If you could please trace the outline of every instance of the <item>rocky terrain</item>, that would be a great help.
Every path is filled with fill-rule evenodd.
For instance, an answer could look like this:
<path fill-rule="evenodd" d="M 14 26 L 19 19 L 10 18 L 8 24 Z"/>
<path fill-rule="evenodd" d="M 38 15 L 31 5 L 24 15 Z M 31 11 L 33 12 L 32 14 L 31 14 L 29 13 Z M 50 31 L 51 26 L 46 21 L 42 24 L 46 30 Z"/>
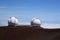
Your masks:
<path fill-rule="evenodd" d="M 45 29 L 40 27 L 36 27 L 26 26 L 27 25 L 23 26 L 24 25 L 20 26 L 15 26 L 17 27 L 9 26 L 1 26 L 0 29 L 0 40 L 60 40 L 60 29 Z"/>

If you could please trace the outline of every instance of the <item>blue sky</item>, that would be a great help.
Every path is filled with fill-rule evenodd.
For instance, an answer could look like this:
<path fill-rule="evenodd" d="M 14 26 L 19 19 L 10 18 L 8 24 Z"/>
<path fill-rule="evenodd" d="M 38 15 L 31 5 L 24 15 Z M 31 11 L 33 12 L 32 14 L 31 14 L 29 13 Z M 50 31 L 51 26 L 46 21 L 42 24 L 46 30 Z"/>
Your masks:
<path fill-rule="evenodd" d="M 42 23 L 47 23 L 60 24 L 60 0 L 0 0 L 0 25 L 5 25 L 7 22 L 9 17 L 16 16 L 14 17 L 18 18 L 19 22 L 30 22 L 32 18 L 38 17 L 39 18 L 42 20 Z"/>

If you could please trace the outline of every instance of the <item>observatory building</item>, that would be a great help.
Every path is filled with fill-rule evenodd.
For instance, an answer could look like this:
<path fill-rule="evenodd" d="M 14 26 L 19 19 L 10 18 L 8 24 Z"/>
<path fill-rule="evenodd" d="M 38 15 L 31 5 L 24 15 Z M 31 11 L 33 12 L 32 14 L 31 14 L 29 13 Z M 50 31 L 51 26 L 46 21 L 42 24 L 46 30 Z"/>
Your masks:
<path fill-rule="evenodd" d="M 14 17 L 10 17 L 8 20 L 8 26 L 16 26 L 18 23 L 18 19 Z"/>
<path fill-rule="evenodd" d="M 33 18 L 31 22 L 31 26 L 41 26 L 41 20 L 38 18 Z"/>

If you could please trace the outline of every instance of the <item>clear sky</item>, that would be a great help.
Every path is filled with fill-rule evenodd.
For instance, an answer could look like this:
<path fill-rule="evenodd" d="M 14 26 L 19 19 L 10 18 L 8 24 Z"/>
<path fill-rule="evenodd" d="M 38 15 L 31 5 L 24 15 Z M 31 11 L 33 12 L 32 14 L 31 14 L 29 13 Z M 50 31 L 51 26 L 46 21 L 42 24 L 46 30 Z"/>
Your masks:
<path fill-rule="evenodd" d="M 5 25 L 7 22 L 9 17 L 16 16 L 14 17 L 18 18 L 19 22 L 30 22 L 32 18 L 38 17 L 39 18 L 42 20 L 42 23 L 51 23 L 56 24 L 54 23 L 59 24 L 60 24 L 60 0 L 0 0 L 0 25 Z"/>

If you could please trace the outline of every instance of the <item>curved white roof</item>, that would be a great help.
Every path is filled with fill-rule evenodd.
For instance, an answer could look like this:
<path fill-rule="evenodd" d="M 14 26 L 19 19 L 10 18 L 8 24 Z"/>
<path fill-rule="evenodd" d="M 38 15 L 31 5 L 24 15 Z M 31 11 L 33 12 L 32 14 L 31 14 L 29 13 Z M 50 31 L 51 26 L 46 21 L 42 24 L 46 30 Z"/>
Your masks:
<path fill-rule="evenodd" d="M 18 19 L 14 17 L 10 17 L 8 20 L 8 22 L 14 23 L 18 23 Z"/>
<path fill-rule="evenodd" d="M 31 24 L 36 25 L 41 25 L 41 20 L 38 18 L 33 18 L 31 22 Z"/>

